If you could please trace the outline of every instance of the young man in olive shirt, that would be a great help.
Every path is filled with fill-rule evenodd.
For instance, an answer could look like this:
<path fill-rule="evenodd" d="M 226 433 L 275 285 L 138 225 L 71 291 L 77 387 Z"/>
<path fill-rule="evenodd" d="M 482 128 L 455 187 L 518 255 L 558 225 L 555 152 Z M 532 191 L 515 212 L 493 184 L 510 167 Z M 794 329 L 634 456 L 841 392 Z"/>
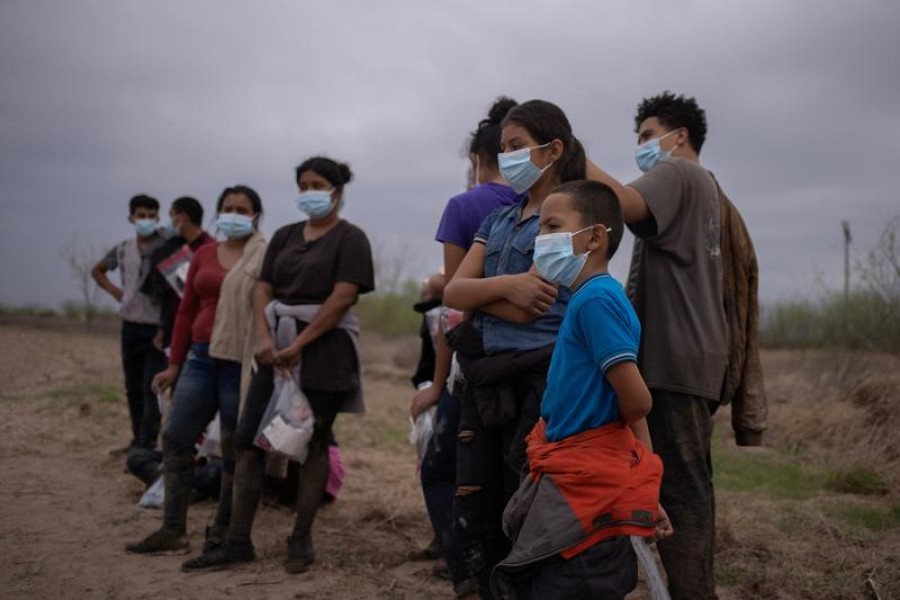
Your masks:
<path fill-rule="evenodd" d="M 641 102 L 636 118 L 638 141 L 635 157 L 644 175 L 624 187 L 593 164 L 589 167 L 588 176 L 612 186 L 619 198 L 626 222 L 636 238 L 627 290 L 643 327 L 638 364 L 653 397 L 653 408 L 647 418 L 654 449 L 663 459 L 664 471 L 660 500 L 670 516 L 676 534 L 658 545 L 665 566 L 673 599 L 705 600 L 716 597 L 713 565 L 715 529 L 715 507 L 710 456 L 713 411 L 718 407 L 728 358 L 726 321 L 723 300 L 719 195 L 714 179 L 699 163 L 698 155 L 706 136 L 706 115 L 693 100 L 667 92 Z"/>

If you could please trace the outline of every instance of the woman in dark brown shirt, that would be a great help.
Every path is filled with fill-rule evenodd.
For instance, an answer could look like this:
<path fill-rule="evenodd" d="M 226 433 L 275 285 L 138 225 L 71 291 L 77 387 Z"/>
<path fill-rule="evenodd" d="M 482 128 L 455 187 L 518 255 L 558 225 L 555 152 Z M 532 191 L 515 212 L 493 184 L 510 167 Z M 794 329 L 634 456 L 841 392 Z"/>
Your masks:
<path fill-rule="evenodd" d="M 259 368 L 252 380 L 234 437 L 236 464 L 232 517 L 225 544 L 183 564 L 183 570 L 190 571 L 224 566 L 254 560 L 255 554 L 250 534 L 263 487 L 265 453 L 253 443 L 273 390 L 276 371 L 282 374 L 299 371 L 301 387 L 312 407 L 316 422 L 307 457 L 300 471 L 295 527 L 288 541 L 288 556 L 284 567 L 290 573 L 305 572 L 314 561 L 311 529 L 329 474 L 328 441 L 337 412 L 363 412 L 356 338 L 358 326 L 350 310 L 360 294 L 374 290 L 374 272 L 369 241 L 362 230 L 339 217 L 345 186 L 353 178 L 348 166 L 323 157 L 313 157 L 296 167 L 296 179 L 300 192 L 296 205 L 310 218 L 281 228 L 275 233 L 268 248 L 255 294 L 254 315 L 257 344 L 255 356 Z M 273 310 L 279 327 L 282 319 L 294 319 L 297 336 L 279 347 L 271 331 Z"/>

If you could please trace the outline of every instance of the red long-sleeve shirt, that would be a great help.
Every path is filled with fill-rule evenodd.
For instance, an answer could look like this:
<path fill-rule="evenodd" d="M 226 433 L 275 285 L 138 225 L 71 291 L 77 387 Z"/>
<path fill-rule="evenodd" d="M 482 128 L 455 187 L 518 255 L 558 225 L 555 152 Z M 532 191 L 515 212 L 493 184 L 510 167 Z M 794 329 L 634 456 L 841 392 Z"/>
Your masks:
<path fill-rule="evenodd" d="M 170 352 L 169 364 L 183 365 L 191 343 L 208 343 L 211 337 L 220 290 L 227 272 L 219 262 L 217 254 L 218 243 L 210 243 L 202 246 L 195 251 L 188 272 L 184 294 L 179 307 L 173 330 L 173 336 Z"/>

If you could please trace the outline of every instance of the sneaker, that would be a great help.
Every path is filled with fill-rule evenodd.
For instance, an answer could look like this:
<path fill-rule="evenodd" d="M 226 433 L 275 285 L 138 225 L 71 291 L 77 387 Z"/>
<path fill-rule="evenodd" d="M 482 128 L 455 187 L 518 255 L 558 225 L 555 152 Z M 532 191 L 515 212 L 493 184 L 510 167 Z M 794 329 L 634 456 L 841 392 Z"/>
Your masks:
<path fill-rule="evenodd" d="M 127 544 L 125 548 L 129 553 L 144 554 L 187 554 L 189 551 L 189 542 L 185 532 L 177 532 L 165 529 L 159 529 L 140 541 L 135 543 Z"/>
<path fill-rule="evenodd" d="M 226 569 L 235 564 L 251 562 L 257 558 L 251 541 L 236 544 L 227 540 L 216 549 L 208 553 L 204 553 L 197 557 L 184 562 L 181 567 L 182 572 L 195 572 L 204 570 L 215 571 Z"/>
<path fill-rule="evenodd" d="M 212 525 L 206 527 L 205 539 L 202 552 L 204 554 L 208 554 L 221 547 L 224 545 L 226 539 L 228 527 L 215 523 Z"/>
<path fill-rule="evenodd" d="M 288 555 L 284 565 L 287 573 L 292 574 L 299 574 L 306 571 L 314 564 L 315 558 L 311 537 L 308 535 L 299 537 L 291 536 L 287 538 L 288 550 Z"/>

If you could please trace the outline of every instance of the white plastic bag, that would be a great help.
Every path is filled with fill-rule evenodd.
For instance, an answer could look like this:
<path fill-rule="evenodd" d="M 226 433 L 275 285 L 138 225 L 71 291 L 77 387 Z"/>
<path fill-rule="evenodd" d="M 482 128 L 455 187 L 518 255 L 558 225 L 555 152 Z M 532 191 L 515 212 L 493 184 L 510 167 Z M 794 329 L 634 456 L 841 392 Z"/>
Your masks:
<path fill-rule="evenodd" d="M 433 427 L 434 427 L 432 410 L 428 409 L 420 413 L 414 421 L 410 415 L 410 429 L 409 440 L 416 448 L 418 462 L 419 466 L 424 457 L 429 441 L 433 434 Z M 419 391 L 431 387 L 432 381 L 426 381 L 419 384 L 417 388 Z"/>
<path fill-rule="evenodd" d="M 202 441 L 198 445 L 198 456 L 203 457 L 222 457 L 221 442 L 221 434 L 220 413 L 217 412 L 214 418 L 207 427 L 202 437 Z"/>
<path fill-rule="evenodd" d="M 286 377 L 276 373 L 274 384 L 274 391 L 262 419 L 254 441 L 255 445 L 267 451 L 283 455 L 302 464 L 306 460 L 309 442 L 313 434 L 314 416 L 310 405 L 294 377 Z"/>
<path fill-rule="evenodd" d="M 652 600 L 670 600 L 666 584 L 664 580 L 653 553 L 646 539 L 638 536 L 630 536 L 632 545 L 637 555 L 639 563 L 642 566 L 645 573 L 647 586 L 650 590 Z"/>
<path fill-rule="evenodd" d="M 138 506 L 141 508 L 163 508 L 165 501 L 165 495 L 164 478 L 161 474 L 152 485 L 147 489 L 138 502 Z"/>

